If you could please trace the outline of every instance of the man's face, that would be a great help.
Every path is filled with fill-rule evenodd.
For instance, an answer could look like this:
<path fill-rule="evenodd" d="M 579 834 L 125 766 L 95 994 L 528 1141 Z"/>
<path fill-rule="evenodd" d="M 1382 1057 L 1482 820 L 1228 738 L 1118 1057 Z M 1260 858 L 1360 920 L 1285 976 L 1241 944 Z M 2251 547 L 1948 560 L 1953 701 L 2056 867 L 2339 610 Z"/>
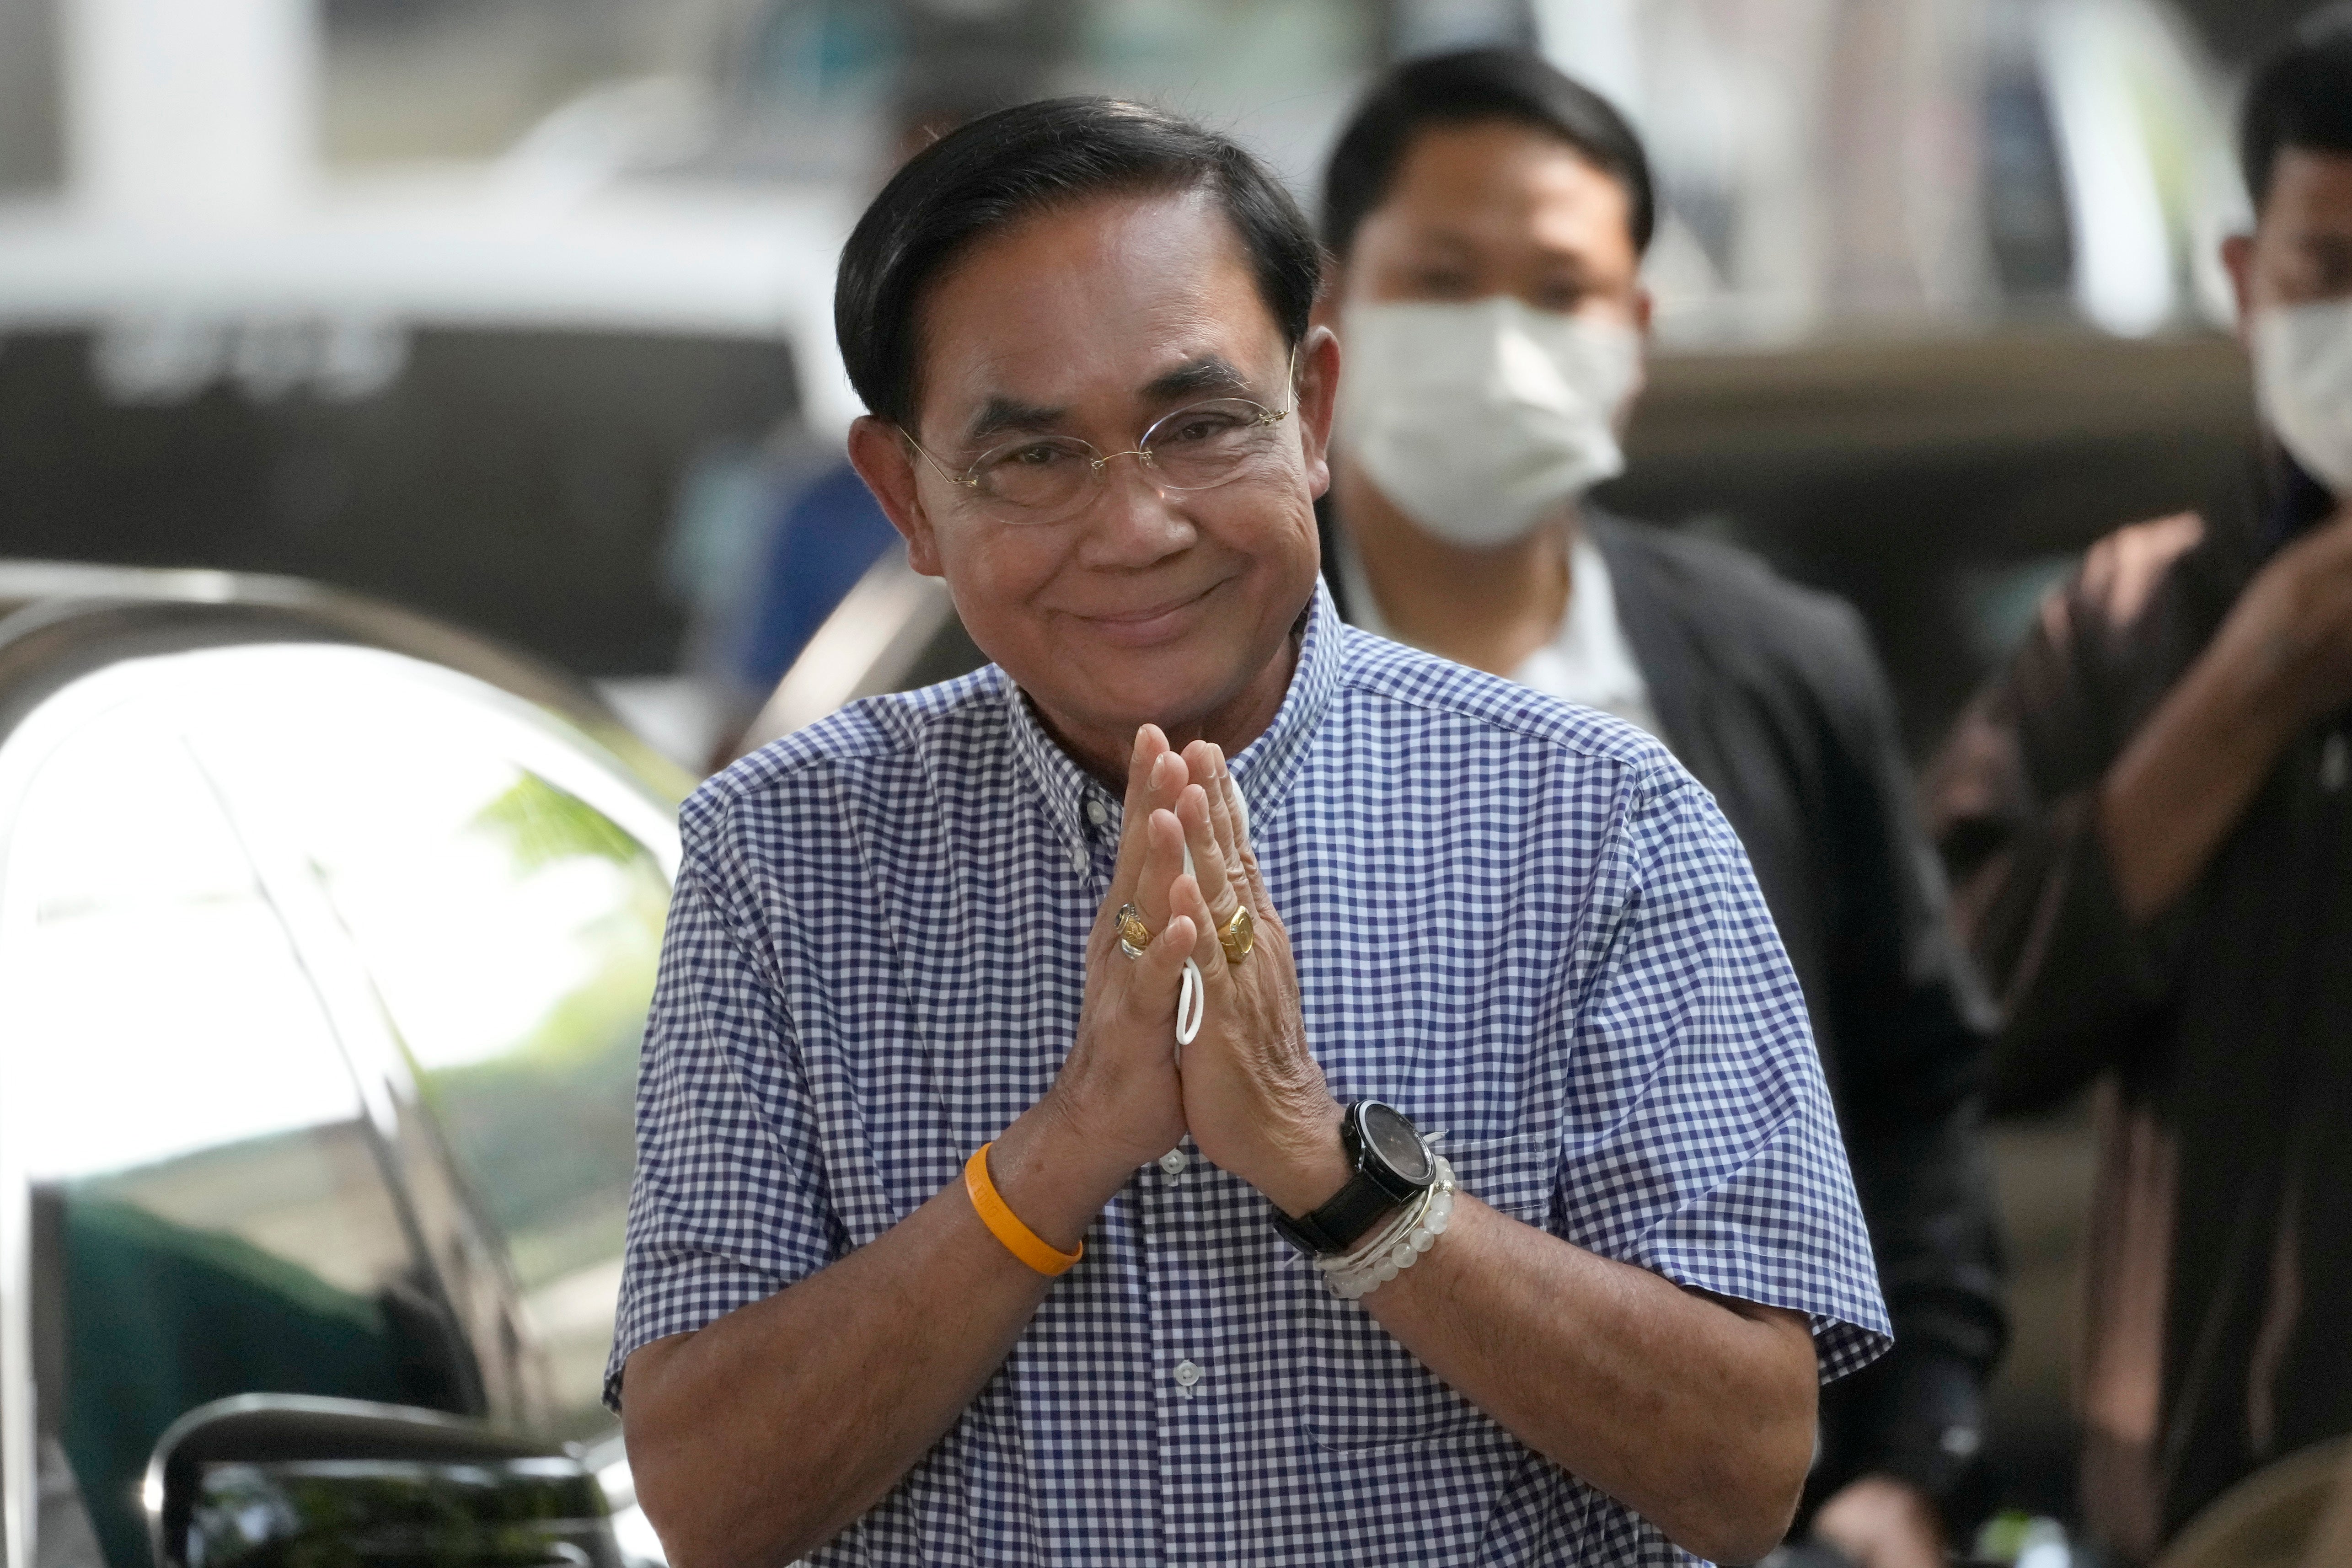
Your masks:
<path fill-rule="evenodd" d="M 2278 154 L 2255 233 L 2228 241 L 2223 253 L 2236 288 L 2242 329 L 2254 313 L 2267 309 L 2352 298 L 2352 155 L 2289 146 Z"/>
<path fill-rule="evenodd" d="M 1028 522 L 950 481 L 869 420 L 853 438 L 853 453 L 905 536 L 917 570 L 944 577 L 968 631 L 1073 740 L 1127 739 L 1142 721 L 1179 727 L 1223 712 L 1259 683 L 1287 678 L 1287 634 L 1312 591 L 1318 563 L 1312 503 L 1328 483 L 1323 451 L 1338 354 L 1324 332 L 1302 347 L 1294 393 L 1288 349 L 1260 297 L 1243 243 L 1210 196 L 1188 194 L 1101 199 L 1045 213 L 979 242 L 927 291 L 921 313 L 917 438 L 950 476 L 1007 444 L 1073 436 L 1112 456 L 1083 505 L 1066 518 Z M 1211 489 L 1166 490 L 1131 451 L 1156 420 L 1207 399 L 1237 397 L 1293 412 L 1272 428 L 1264 454 Z"/>
<path fill-rule="evenodd" d="M 1590 313 L 1643 331 L 1652 309 L 1631 235 L 1629 198 L 1624 187 L 1552 135 L 1536 128 L 1503 120 L 1429 128 L 1416 135 L 1385 198 L 1358 228 L 1343 277 L 1339 303 L 1466 301 L 1507 294 L 1535 308 L 1567 314 Z"/>

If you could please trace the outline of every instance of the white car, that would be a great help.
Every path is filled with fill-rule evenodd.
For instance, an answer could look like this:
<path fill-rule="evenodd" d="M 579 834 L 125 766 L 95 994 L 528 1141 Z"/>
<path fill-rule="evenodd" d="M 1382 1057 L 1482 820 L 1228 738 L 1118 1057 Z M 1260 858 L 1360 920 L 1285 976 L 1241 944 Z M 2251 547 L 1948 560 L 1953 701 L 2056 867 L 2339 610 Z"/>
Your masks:
<path fill-rule="evenodd" d="M 635 1072 L 677 853 L 673 811 L 684 783 L 572 680 L 433 620 L 286 580 L 0 562 L 0 1514 L 9 1563 L 140 1568 L 169 1545 L 160 1438 L 193 1409 L 242 1396 L 189 1450 L 254 1458 L 253 1432 L 308 1460 L 385 1459 L 369 1423 L 428 1420 L 252 1397 L 296 1396 L 440 1411 L 507 1435 L 435 1439 L 601 1475 L 628 1556 L 657 1559 L 660 1547 L 634 1508 L 615 1423 L 600 1403 L 632 1168 Z"/>

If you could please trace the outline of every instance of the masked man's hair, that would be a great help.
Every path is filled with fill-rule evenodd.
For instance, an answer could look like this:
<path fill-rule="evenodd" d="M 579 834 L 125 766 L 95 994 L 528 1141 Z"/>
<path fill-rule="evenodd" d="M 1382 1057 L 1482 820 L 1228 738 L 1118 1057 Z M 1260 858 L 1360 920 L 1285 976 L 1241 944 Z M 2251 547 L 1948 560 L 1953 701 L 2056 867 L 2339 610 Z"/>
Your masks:
<path fill-rule="evenodd" d="M 2241 110 L 2240 152 L 2248 192 L 2258 212 L 2265 204 L 2279 152 L 2289 147 L 2352 155 L 2352 3 L 2328 6 L 2308 18 L 2256 66 L 2248 81 Z"/>
<path fill-rule="evenodd" d="M 1630 233 L 1637 254 L 1646 251 L 1654 226 L 1654 198 L 1649 164 L 1639 138 L 1609 101 L 1528 51 L 1483 47 L 1416 59 L 1395 68 L 1370 89 L 1345 126 L 1327 167 L 1322 203 L 1322 237 L 1335 256 L 1345 261 L 1363 220 L 1384 201 L 1417 137 L 1430 128 L 1497 120 L 1528 127 L 1555 137 L 1619 183 L 1628 195 Z"/>
<path fill-rule="evenodd" d="M 1261 299 L 1290 348 L 1304 339 L 1320 278 L 1323 256 L 1307 220 L 1286 190 L 1255 158 L 1230 139 L 1160 109 L 1107 98 L 1076 97 L 1023 104 L 972 120 L 910 159 L 868 206 L 842 251 L 835 302 L 836 333 L 849 379 L 873 415 L 911 429 L 916 416 L 921 304 L 924 292 L 958 256 L 983 236 L 1008 229 L 1045 211 L 1105 196 L 1207 191 L 1233 225 L 1248 255 Z"/>

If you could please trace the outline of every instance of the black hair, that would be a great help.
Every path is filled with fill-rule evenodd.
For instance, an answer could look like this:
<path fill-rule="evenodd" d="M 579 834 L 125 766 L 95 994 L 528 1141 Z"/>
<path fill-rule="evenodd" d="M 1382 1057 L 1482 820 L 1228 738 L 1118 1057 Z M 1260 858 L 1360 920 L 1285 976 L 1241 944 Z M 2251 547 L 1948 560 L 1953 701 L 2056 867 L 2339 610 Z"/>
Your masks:
<path fill-rule="evenodd" d="M 1643 143 L 1621 113 L 1607 100 L 1527 50 L 1491 47 L 1460 51 L 1412 60 L 1397 68 L 1370 89 L 1344 129 L 1328 163 L 1322 199 L 1322 236 L 1333 254 L 1344 260 L 1364 219 L 1383 202 L 1417 135 L 1430 127 L 1498 120 L 1523 124 L 1555 136 L 1622 186 L 1629 199 L 1629 227 L 1637 256 L 1647 249 L 1655 222 L 1653 180 Z"/>
<path fill-rule="evenodd" d="M 1260 296 L 1291 348 L 1303 340 L 1320 280 L 1323 258 L 1310 226 L 1288 192 L 1254 156 L 1232 140 L 1161 109 L 1101 97 L 1073 97 L 1023 104 L 973 120 L 911 158 L 866 208 L 841 253 L 835 304 L 835 330 L 849 379 L 873 415 L 911 428 L 918 397 L 919 311 L 923 291 L 959 254 L 978 239 L 1052 207 L 1104 195 L 1210 190 L 1250 256 Z"/>
<path fill-rule="evenodd" d="M 2352 5 L 2332 5 L 2310 17 L 2258 64 L 2250 77 L 2240 114 L 2240 154 L 2248 193 L 2258 213 L 2265 204 L 2278 153 L 2290 146 L 2352 155 Z"/>

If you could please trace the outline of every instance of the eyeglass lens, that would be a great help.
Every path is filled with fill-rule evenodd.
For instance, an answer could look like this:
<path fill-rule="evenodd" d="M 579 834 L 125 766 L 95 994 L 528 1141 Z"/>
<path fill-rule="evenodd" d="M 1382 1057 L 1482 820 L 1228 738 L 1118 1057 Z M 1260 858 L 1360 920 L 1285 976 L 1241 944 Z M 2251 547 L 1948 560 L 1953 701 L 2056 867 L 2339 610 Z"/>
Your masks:
<path fill-rule="evenodd" d="M 1246 400 L 1224 399 L 1188 406 L 1161 418 L 1147 431 L 1136 453 L 1162 488 L 1197 491 L 1229 482 L 1276 448 L 1281 415 Z M 989 450 L 971 465 L 966 476 L 981 496 L 1024 513 L 1054 514 L 1080 504 L 1103 479 L 1106 465 L 1119 453 L 1106 456 L 1089 443 L 1071 437 L 1030 437 Z"/>

